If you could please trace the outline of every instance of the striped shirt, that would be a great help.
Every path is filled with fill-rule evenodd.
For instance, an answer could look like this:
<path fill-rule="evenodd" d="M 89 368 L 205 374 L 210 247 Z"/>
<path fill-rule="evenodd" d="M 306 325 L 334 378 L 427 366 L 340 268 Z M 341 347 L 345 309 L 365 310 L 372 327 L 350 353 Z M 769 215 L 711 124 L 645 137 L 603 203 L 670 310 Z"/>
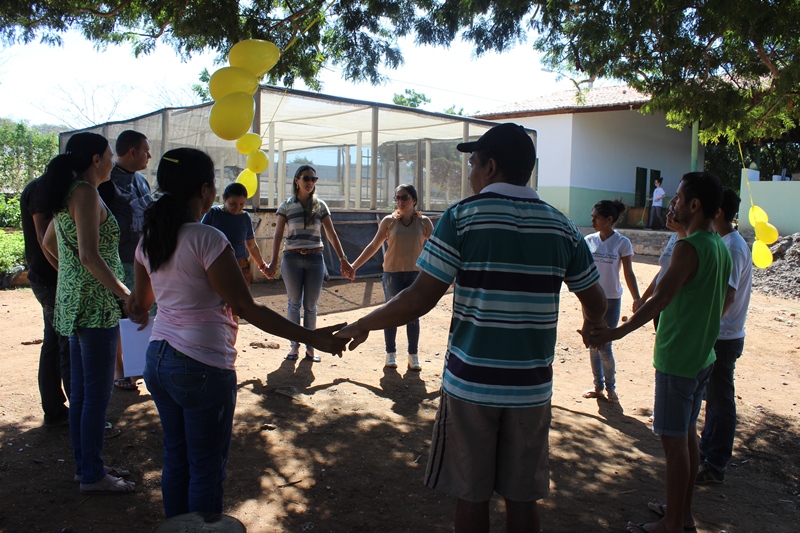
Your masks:
<path fill-rule="evenodd" d="M 531 407 L 545 405 L 552 396 L 552 364 L 557 333 L 560 288 L 563 280 L 572 292 L 581 292 L 599 281 L 599 276 L 592 257 L 581 233 L 567 217 L 541 200 L 533 189 L 498 182 L 487 187 L 481 193 L 458 202 L 446 210 L 425 247 L 417 263 L 423 271 L 448 284 L 455 282 L 452 320 L 442 385 L 444 392 L 465 402 L 498 407 Z"/>
<path fill-rule="evenodd" d="M 318 199 L 319 207 L 317 215 L 310 223 L 306 221 L 306 210 L 294 195 L 280 204 L 276 214 L 286 219 L 285 241 L 284 250 L 313 249 L 324 247 L 321 236 L 322 226 L 322 220 L 330 214 L 328 207 L 324 201 Z"/>

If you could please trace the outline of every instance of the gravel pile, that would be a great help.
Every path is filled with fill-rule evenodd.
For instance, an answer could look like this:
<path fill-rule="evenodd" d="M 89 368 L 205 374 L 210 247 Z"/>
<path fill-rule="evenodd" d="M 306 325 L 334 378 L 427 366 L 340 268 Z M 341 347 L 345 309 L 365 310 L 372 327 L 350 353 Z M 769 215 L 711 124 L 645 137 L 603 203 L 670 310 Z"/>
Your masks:
<path fill-rule="evenodd" d="M 795 234 L 779 238 L 779 240 L 770 247 L 774 259 L 772 265 L 764 270 L 754 266 L 752 284 L 753 289 L 768 295 L 791 299 L 800 299 L 800 232 Z"/>

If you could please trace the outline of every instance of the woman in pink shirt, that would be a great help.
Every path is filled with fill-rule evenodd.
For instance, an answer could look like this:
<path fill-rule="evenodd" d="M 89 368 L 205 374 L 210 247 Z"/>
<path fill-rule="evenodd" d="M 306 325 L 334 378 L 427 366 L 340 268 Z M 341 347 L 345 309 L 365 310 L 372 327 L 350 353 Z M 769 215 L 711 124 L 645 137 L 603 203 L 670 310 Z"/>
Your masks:
<path fill-rule="evenodd" d="M 211 207 L 216 195 L 213 161 L 205 152 L 189 148 L 180 148 L 166 152 L 159 165 L 157 179 L 162 196 L 146 210 L 142 239 L 135 253 L 135 289 L 128 306 L 130 319 L 146 325 L 150 308 L 155 298 L 159 305 L 146 357 L 144 380 L 158 408 L 164 435 L 164 462 L 162 476 L 162 492 L 166 517 L 192 512 L 221 513 L 225 467 L 230 443 L 237 388 L 237 381 L 234 365 L 237 353 L 234 347 L 238 326 L 232 314 L 240 315 L 251 324 L 274 335 L 307 343 L 327 352 L 341 354 L 345 342 L 331 337 L 343 324 L 311 331 L 296 325 L 253 299 L 242 276 L 232 248 L 224 234 L 215 228 L 199 223 Z"/>

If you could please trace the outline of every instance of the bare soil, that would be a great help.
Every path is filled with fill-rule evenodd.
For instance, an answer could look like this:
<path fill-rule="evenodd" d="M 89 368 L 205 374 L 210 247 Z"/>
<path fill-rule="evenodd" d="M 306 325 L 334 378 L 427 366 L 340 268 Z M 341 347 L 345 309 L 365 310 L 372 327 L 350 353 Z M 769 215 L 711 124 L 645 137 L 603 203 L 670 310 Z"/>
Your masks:
<path fill-rule="evenodd" d="M 438 396 L 451 309 L 449 294 L 422 321 L 421 372 L 383 369 L 383 335 L 376 331 L 365 344 L 341 359 L 326 355 L 319 364 L 283 360 L 289 344 L 244 323 L 239 334 L 238 399 L 226 486 L 225 511 L 245 524 L 249 532 L 440 532 L 452 531 L 453 499 L 423 487 L 422 480 Z M 0 292 L 0 354 L 0 532 L 148 532 L 163 520 L 160 490 L 161 430 L 157 412 L 142 381 L 134 392 L 115 389 L 107 418 L 122 429 L 122 435 L 105 443 L 106 463 L 130 468 L 138 485 L 135 495 L 84 497 L 75 484 L 68 429 L 44 429 L 36 382 L 42 311 L 28 288 Z M 588 355 L 575 331 L 581 325 L 577 298 L 564 292 L 556 353 L 551 444 L 551 495 L 542 502 L 543 529 L 549 533 L 622 531 L 626 522 L 654 520 L 645 503 L 663 499 L 663 452 L 648 423 L 652 401 L 652 327 L 644 327 L 615 344 L 621 405 L 581 398 L 581 392 L 592 385 Z M 737 366 L 736 381 L 740 420 L 732 464 L 723 485 L 698 487 L 695 500 L 698 532 L 795 532 L 800 530 L 800 368 L 799 301 L 753 294 L 744 353 Z M 327 282 L 320 303 L 320 325 L 354 320 L 384 300 L 379 279 Z M 283 284 L 279 281 L 253 285 L 253 294 L 276 310 L 286 309 Z M 642 290 L 657 271 L 652 258 L 639 257 L 634 265 Z M 501 498 L 492 501 L 492 531 L 504 531 Z M 622 309 L 630 309 L 630 298 L 625 294 Z M 271 342 L 281 348 L 261 348 Z"/>

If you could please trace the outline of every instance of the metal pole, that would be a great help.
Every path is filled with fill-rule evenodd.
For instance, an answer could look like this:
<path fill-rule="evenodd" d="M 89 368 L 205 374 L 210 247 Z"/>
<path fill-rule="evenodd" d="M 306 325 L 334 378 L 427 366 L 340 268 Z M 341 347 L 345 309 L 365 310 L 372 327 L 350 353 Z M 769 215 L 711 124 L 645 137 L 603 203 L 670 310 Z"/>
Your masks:
<path fill-rule="evenodd" d="M 378 168 L 378 142 L 379 110 L 377 106 L 372 108 L 372 120 L 371 143 L 370 174 L 371 185 L 370 192 L 370 209 L 376 209 Z"/>

